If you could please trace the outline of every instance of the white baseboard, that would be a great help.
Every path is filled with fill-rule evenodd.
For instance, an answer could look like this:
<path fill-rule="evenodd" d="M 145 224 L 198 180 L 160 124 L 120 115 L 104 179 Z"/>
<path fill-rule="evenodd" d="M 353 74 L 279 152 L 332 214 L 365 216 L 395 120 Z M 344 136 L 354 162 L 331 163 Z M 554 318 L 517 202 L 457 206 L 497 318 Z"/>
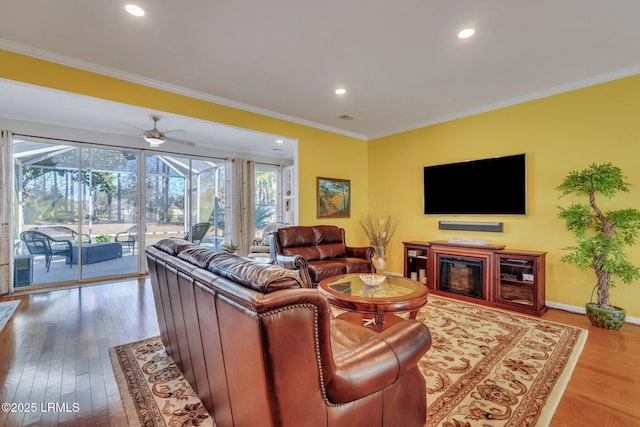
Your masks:
<path fill-rule="evenodd" d="M 584 307 L 579 307 L 550 301 L 546 301 L 546 306 L 550 308 L 558 309 L 563 310 L 570 312 L 582 314 L 586 314 L 586 311 Z M 640 318 L 627 316 L 625 322 L 636 324 L 640 324 Z"/>

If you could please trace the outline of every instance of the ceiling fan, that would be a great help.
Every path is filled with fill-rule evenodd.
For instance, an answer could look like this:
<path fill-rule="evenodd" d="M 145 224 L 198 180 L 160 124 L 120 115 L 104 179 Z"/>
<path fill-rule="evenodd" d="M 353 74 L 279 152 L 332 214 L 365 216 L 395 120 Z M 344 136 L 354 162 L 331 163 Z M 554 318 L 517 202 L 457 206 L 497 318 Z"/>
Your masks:
<path fill-rule="evenodd" d="M 145 141 L 149 143 L 151 147 L 158 147 L 162 144 L 168 140 L 179 143 L 191 146 L 195 146 L 195 144 L 188 141 L 170 138 L 165 135 L 172 132 L 181 132 L 186 133 L 186 131 L 179 129 L 172 130 L 163 132 L 159 130 L 157 126 L 159 122 L 163 120 L 162 116 L 156 115 L 151 115 L 147 117 L 153 121 L 153 129 L 145 130 L 126 122 L 121 122 L 124 124 L 132 127 L 142 132 L 142 135 Z"/>

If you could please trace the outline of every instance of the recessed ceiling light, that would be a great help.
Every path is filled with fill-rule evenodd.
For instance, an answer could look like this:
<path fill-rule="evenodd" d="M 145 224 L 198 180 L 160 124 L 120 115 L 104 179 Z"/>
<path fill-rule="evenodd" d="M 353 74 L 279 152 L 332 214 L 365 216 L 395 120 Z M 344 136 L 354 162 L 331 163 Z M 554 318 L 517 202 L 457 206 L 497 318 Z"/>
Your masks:
<path fill-rule="evenodd" d="M 346 93 L 346 89 L 342 88 L 339 88 L 335 90 L 335 93 L 339 95 L 342 95 Z"/>
<path fill-rule="evenodd" d="M 281 139 L 277 139 L 275 142 L 278 144 L 282 144 L 284 141 Z"/>
<path fill-rule="evenodd" d="M 458 33 L 458 38 L 464 39 L 473 36 L 475 33 L 475 29 L 471 28 L 468 28 L 463 30 Z"/>
<path fill-rule="evenodd" d="M 136 5 L 132 4 L 126 4 L 125 7 L 126 11 L 132 15 L 139 17 L 143 16 L 145 15 L 145 11 L 140 7 Z"/>

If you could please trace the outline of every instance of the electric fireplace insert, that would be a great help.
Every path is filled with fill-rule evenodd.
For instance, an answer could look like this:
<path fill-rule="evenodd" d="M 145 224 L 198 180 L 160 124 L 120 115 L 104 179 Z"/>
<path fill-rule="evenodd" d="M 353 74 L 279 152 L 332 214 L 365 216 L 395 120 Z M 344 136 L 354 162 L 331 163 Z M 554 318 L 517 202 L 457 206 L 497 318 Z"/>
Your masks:
<path fill-rule="evenodd" d="M 457 257 L 440 256 L 440 277 L 439 290 L 480 299 L 484 299 L 483 290 L 483 260 Z"/>

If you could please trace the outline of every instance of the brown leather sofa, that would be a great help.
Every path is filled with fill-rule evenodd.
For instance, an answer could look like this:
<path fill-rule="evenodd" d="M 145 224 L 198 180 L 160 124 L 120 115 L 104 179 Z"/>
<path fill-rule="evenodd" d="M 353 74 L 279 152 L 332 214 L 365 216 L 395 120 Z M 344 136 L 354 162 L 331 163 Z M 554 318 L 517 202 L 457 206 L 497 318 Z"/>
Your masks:
<path fill-rule="evenodd" d="M 298 271 L 306 287 L 316 287 L 321 280 L 336 275 L 350 273 L 371 273 L 376 271 L 372 261 L 374 247 L 350 247 L 345 244 L 345 229 L 330 225 L 319 225 L 317 226 L 294 226 L 280 228 L 273 233 L 273 240 L 275 261 L 279 266 Z"/>
<path fill-rule="evenodd" d="M 317 289 L 303 288 L 298 276 L 292 271 L 232 254 L 214 251 L 174 238 L 164 240 L 146 248 L 146 252 L 162 341 L 219 427 L 237 426 L 262 427 L 343 426 L 347 427 L 394 426 L 402 427 L 423 426 L 426 418 L 426 391 L 425 380 L 417 364 L 431 345 L 430 331 L 423 323 L 412 320 L 401 322 L 378 334 L 359 325 L 334 318 L 326 299 Z"/>

